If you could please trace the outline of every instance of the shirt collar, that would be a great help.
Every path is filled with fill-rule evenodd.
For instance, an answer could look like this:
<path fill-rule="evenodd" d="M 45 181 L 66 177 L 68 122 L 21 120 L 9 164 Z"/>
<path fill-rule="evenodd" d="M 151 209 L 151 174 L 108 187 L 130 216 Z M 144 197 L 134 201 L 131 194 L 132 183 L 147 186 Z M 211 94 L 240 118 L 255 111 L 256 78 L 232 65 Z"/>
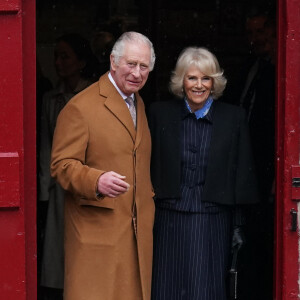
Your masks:
<path fill-rule="evenodd" d="M 193 113 L 190 107 L 186 98 L 184 98 L 185 106 L 189 113 L 194 114 L 197 120 L 201 118 L 202 119 L 206 119 L 212 122 L 211 113 L 209 113 L 211 109 L 210 109 L 213 103 L 213 101 L 212 97 L 209 97 L 205 103 L 203 107 Z"/>
<path fill-rule="evenodd" d="M 118 92 L 124 100 L 128 98 L 129 97 L 125 95 L 119 88 L 113 78 L 110 72 L 109 73 L 108 75 L 109 79 L 114 86 L 117 90 Z M 134 97 L 134 93 L 133 93 L 129 96 L 132 97 L 133 101 L 135 99 Z"/>

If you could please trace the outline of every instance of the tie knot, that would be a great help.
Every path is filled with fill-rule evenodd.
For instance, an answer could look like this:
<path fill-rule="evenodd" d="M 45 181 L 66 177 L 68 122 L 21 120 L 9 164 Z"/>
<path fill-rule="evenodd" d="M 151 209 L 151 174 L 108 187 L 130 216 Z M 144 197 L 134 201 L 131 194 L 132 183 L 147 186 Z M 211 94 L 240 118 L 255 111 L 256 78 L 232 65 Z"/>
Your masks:
<path fill-rule="evenodd" d="M 128 105 L 129 111 L 132 118 L 133 122 L 136 128 L 136 109 L 134 103 L 134 101 L 132 97 L 127 97 L 125 100 Z"/>
<path fill-rule="evenodd" d="M 127 97 L 125 101 L 128 103 L 129 107 L 133 106 L 134 105 L 134 101 L 132 97 Z"/>

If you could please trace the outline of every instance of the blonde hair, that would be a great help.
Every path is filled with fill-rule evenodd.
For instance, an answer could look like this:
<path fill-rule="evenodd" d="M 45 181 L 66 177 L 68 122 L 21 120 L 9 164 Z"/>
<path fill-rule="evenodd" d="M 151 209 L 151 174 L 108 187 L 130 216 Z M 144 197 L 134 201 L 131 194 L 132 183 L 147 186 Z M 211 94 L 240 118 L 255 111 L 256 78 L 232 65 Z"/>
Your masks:
<path fill-rule="evenodd" d="M 211 95 L 213 99 L 219 98 L 222 94 L 226 86 L 227 80 L 223 75 L 223 71 L 220 67 L 217 59 L 214 54 L 205 48 L 197 47 L 188 47 L 182 51 L 177 61 L 175 69 L 172 73 L 170 84 L 170 89 L 173 94 L 179 97 L 184 97 L 183 84 L 183 80 L 185 75 L 187 71 L 190 66 L 194 66 L 198 68 L 204 74 L 209 77 L 213 79 L 213 86 Z"/>

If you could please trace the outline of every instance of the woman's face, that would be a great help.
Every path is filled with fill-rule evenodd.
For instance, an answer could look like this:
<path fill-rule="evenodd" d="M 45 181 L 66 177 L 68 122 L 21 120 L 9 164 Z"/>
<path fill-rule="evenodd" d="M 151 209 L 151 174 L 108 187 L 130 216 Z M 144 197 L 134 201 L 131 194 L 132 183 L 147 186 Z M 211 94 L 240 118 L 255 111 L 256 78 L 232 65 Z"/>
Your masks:
<path fill-rule="evenodd" d="M 79 60 L 72 48 L 66 42 L 62 41 L 60 41 L 56 46 L 54 56 L 55 54 L 55 66 L 58 76 L 64 79 L 69 77 L 73 77 L 75 75 L 80 75 L 80 71 L 84 68 L 85 64 L 84 61 Z"/>
<path fill-rule="evenodd" d="M 203 106 L 210 95 L 213 85 L 213 79 L 206 75 L 201 72 L 198 68 L 194 66 L 190 66 L 187 70 L 184 77 L 183 82 L 183 88 L 189 105 L 193 112 L 203 107 Z"/>

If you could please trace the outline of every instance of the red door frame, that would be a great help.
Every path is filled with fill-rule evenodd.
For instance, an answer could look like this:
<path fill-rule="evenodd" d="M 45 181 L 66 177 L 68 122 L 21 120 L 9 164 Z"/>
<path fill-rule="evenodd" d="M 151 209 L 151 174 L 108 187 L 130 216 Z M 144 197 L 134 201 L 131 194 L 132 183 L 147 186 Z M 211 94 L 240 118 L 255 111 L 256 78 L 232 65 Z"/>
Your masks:
<path fill-rule="evenodd" d="M 275 274 L 274 283 L 275 299 L 281 300 L 294 299 L 299 299 L 299 288 L 298 284 L 299 270 L 299 249 L 298 245 L 299 241 L 298 231 L 291 231 L 291 209 L 298 210 L 297 205 L 297 201 L 293 200 L 292 194 L 294 194 L 296 199 L 300 199 L 300 191 L 296 188 L 292 188 L 292 171 L 296 177 L 300 177 L 299 167 L 299 113 L 300 91 L 300 4 L 299 0 L 278 0 L 277 18 L 278 22 L 278 30 L 277 34 L 278 40 L 277 86 L 277 156 L 276 162 L 277 172 L 276 181 L 277 185 L 276 192 L 277 205 L 276 209 L 275 242 Z"/>
<path fill-rule="evenodd" d="M 36 300 L 37 296 L 37 257 L 36 234 L 36 173 L 37 175 L 36 166 L 36 20 L 36 0 L 22 0 L 22 9 L 23 33 L 22 37 L 23 45 L 23 92 L 24 114 L 23 120 L 24 140 L 24 186 L 25 212 L 26 252 L 25 256 L 26 264 L 26 300 Z"/>
<path fill-rule="evenodd" d="M 0 0 L 0 37 L 1 41 L 0 56 L 1 60 L 0 73 L 0 203 L 0 298 L 7 300 L 35 300 L 37 276 L 36 269 L 36 167 L 35 114 L 35 65 L 36 61 L 35 46 L 35 0 Z"/>

